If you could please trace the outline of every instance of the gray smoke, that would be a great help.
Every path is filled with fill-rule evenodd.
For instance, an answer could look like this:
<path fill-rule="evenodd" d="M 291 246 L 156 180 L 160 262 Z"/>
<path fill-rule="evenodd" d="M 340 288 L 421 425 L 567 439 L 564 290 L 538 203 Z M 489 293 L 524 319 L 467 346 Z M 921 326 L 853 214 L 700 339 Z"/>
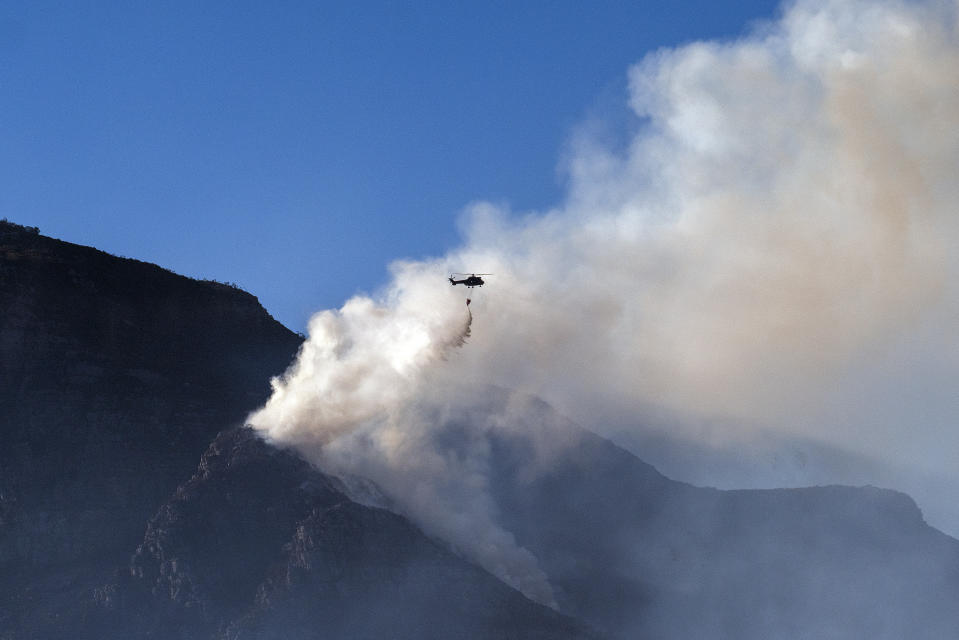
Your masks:
<path fill-rule="evenodd" d="M 485 202 L 468 207 L 464 245 L 435 260 L 396 263 L 391 284 L 375 298 L 359 297 L 311 319 L 308 342 L 266 406 L 249 418 L 254 427 L 332 469 L 369 476 L 391 491 L 398 504 L 427 531 L 451 540 L 462 552 L 541 602 L 552 603 L 551 587 L 534 559 L 499 524 L 488 494 L 488 443 L 483 430 L 509 428 L 509 415 L 498 415 L 457 434 L 456 448 L 441 431 L 490 383 L 540 397 L 586 427 L 648 444 L 652 424 L 672 445 L 636 451 L 681 479 L 692 470 L 674 452 L 683 441 L 704 451 L 798 446 L 803 457 L 828 449 L 863 461 L 853 479 L 911 491 L 934 524 L 959 532 L 959 513 L 948 498 L 959 486 L 956 375 L 959 371 L 959 271 L 955 249 L 959 235 L 959 38 L 955 3 L 809 0 L 790 5 L 781 18 L 734 42 L 699 42 L 653 53 L 629 70 L 630 103 L 638 131 L 621 152 L 583 131 L 570 142 L 568 196 L 553 210 L 518 214 Z M 811 463 L 797 476 L 795 465 L 728 465 L 712 483 L 777 486 L 835 479 L 835 465 Z M 466 269 L 495 273 L 474 301 L 473 335 L 465 346 L 463 290 L 446 285 L 445 274 Z"/>

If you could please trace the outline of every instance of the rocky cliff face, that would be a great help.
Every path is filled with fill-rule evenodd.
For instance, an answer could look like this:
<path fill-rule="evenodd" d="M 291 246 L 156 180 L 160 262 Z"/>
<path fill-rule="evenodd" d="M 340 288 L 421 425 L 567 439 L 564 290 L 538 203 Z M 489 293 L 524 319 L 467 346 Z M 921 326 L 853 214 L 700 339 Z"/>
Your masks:
<path fill-rule="evenodd" d="M 262 442 L 239 422 L 266 398 L 270 376 L 282 371 L 298 348 L 299 338 L 274 321 L 251 295 L 226 285 L 183 278 L 154 266 L 47 238 L 28 228 L 0 222 L 0 640 L 35 638 L 588 638 L 600 633 L 611 638 L 945 638 L 959 627 L 959 542 L 927 526 L 913 501 L 900 493 L 872 488 L 832 487 L 759 491 L 717 491 L 672 481 L 631 454 L 555 415 L 546 404 L 496 388 L 475 395 L 476 406 L 445 415 L 437 446 L 454 459 L 480 443 L 495 517 L 547 574 L 562 614 L 531 602 L 391 511 L 360 504 L 350 496 L 377 494 L 373 484 L 351 477 L 349 488 L 292 454 Z M 378 504 L 401 504 L 402 496 L 385 496 Z"/>
<path fill-rule="evenodd" d="M 385 510 L 356 504 L 342 492 L 343 486 L 293 455 L 265 444 L 247 427 L 222 432 L 202 457 L 196 474 L 178 489 L 151 520 L 126 572 L 98 592 L 97 604 L 85 617 L 85 626 L 74 630 L 75 637 L 264 638 L 577 638 L 592 637 L 583 626 L 529 600 L 426 536 L 402 517 Z"/>
<path fill-rule="evenodd" d="M 531 601 L 433 541 L 397 514 L 354 503 L 343 493 L 342 486 L 293 455 L 265 444 L 238 423 L 267 398 L 270 377 L 285 370 L 301 339 L 274 321 L 250 294 L 220 283 L 195 281 L 147 264 L 41 236 L 32 229 L 2 222 L 0 236 L 0 638 L 381 638 L 592 637 L 583 626 Z"/>
<path fill-rule="evenodd" d="M 269 377 L 283 371 L 297 349 L 301 339 L 271 318 L 252 295 L 225 285 L 188 279 L 155 266 L 45 237 L 30 229 L 0 222 L 0 576 L 0 628 L 44 629 L 75 608 L 92 586 L 106 579 L 112 566 L 124 563 L 143 535 L 144 522 L 193 470 L 200 455 L 217 432 L 237 422 L 269 394 Z"/>

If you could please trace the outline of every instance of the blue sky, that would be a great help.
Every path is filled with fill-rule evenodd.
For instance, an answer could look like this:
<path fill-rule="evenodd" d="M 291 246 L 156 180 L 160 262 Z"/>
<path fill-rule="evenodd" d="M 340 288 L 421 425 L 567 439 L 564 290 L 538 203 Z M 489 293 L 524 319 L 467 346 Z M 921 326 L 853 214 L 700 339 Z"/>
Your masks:
<path fill-rule="evenodd" d="M 515 210 L 543 209 L 561 200 L 564 182 L 559 167 L 565 142 L 578 124 L 597 114 L 613 123 L 624 122 L 626 69 L 651 50 L 699 39 L 736 37 L 755 21 L 776 17 L 778 3 L 766 0 L 657 2 L 525 3 L 308 3 L 304 2 L 0 3 L 0 215 L 66 240 L 157 263 L 185 275 L 234 282 L 258 296 L 275 318 L 300 331 L 313 310 L 338 306 L 355 291 L 371 291 L 385 281 L 390 260 L 439 254 L 458 242 L 456 219 L 464 205 L 479 199 L 508 203 Z"/>

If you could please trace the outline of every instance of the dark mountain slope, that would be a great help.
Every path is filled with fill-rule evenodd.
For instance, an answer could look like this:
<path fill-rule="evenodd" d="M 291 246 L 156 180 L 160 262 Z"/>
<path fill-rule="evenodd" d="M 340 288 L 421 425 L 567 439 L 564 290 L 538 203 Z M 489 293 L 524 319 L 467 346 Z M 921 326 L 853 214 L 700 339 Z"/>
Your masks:
<path fill-rule="evenodd" d="M 350 502 L 337 483 L 294 456 L 265 444 L 246 429 L 230 429 L 267 398 L 269 378 L 288 366 L 301 340 L 273 320 L 250 294 L 222 284 L 190 280 L 148 264 L 41 236 L 31 229 L 3 222 L 0 226 L 0 638 L 182 638 L 491 637 L 592 638 L 579 624 L 531 601 L 426 537 L 401 516 Z"/>
<path fill-rule="evenodd" d="M 110 567 L 124 563 L 142 535 L 145 522 L 189 473 L 215 433 L 240 420 L 269 395 L 269 377 L 283 371 L 297 350 L 300 338 L 272 319 L 252 295 L 226 285 L 192 280 L 151 265 L 45 237 L 26 227 L 0 222 L 0 603 L 0 628 L 34 630 L 22 637 L 39 637 L 44 626 L 67 614 L 94 585 L 106 579 Z"/>
<path fill-rule="evenodd" d="M 343 494 L 339 482 L 320 473 L 295 456 L 271 447 L 246 428 L 223 432 L 204 455 L 197 472 L 153 517 L 128 573 L 100 592 L 99 607 L 88 616 L 82 637 L 245 638 L 583 638 L 592 637 L 571 620 L 529 600 L 425 536 L 403 518 L 385 510 L 358 505 Z"/>
<path fill-rule="evenodd" d="M 895 491 L 836 486 L 767 490 L 718 491 L 669 480 L 625 450 L 559 419 L 543 404 L 531 400 L 524 424 L 491 433 L 493 491 L 504 526 L 514 533 L 519 543 L 533 552 L 552 582 L 563 610 L 619 637 L 768 639 L 773 638 L 940 638 L 952 636 L 959 625 L 959 542 L 926 525 L 912 499 Z M 548 464 L 530 468 L 537 456 L 533 442 L 543 442 L 546 431 L 573 444 L 556 451 Z"/>
<path fill-rule="evenodd" d="M 394 513 L 357 504 L 340 483 L 233 426 L 266 398 L 269 378 L 288 364 L 300 340 L 269 317 L 252 296 L 225 285 L 185 279 L 153 266 L 39 236 L 28 229 L 2 223 L 0 238 L 0 639 L 43 638 L 581 637 L 589 635 L 579 624 L 527 599 L 456 556 Z M 562 611 L 621 638 L 945 638 L 959 626 L 959 542 L 927 526 L 915 504 L 903 494 L 871 488 L 831 487 L 759 491 L 716 491 L 671 481 L 626 451 L 565 421 L 543 403 L 493 389 L 476 395 L 476 407 L 436 413 L 445 423 L 435 444 L 460 460 L 482 450 L 499 521 L 547 572 Z"/>

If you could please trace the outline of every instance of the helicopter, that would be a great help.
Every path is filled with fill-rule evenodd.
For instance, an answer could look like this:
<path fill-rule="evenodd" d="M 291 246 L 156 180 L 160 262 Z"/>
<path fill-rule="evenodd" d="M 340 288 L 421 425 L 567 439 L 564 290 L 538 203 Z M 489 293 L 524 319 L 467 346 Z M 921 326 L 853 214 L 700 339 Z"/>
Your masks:
<path fill-rule="evenodd" d="M 452 273 L 449 278 L 450 285 L 464 284 L 467 288 L 471 288 L 481 286 L 486 283 L 481 276 L 486 275 L 493 275 L 488 273 L 484 273 L 478 274 L 474 273 L 470 274 L 462 273 Z M 459 280 L 453 279 L 457 275 L 469 277 Z"/>

